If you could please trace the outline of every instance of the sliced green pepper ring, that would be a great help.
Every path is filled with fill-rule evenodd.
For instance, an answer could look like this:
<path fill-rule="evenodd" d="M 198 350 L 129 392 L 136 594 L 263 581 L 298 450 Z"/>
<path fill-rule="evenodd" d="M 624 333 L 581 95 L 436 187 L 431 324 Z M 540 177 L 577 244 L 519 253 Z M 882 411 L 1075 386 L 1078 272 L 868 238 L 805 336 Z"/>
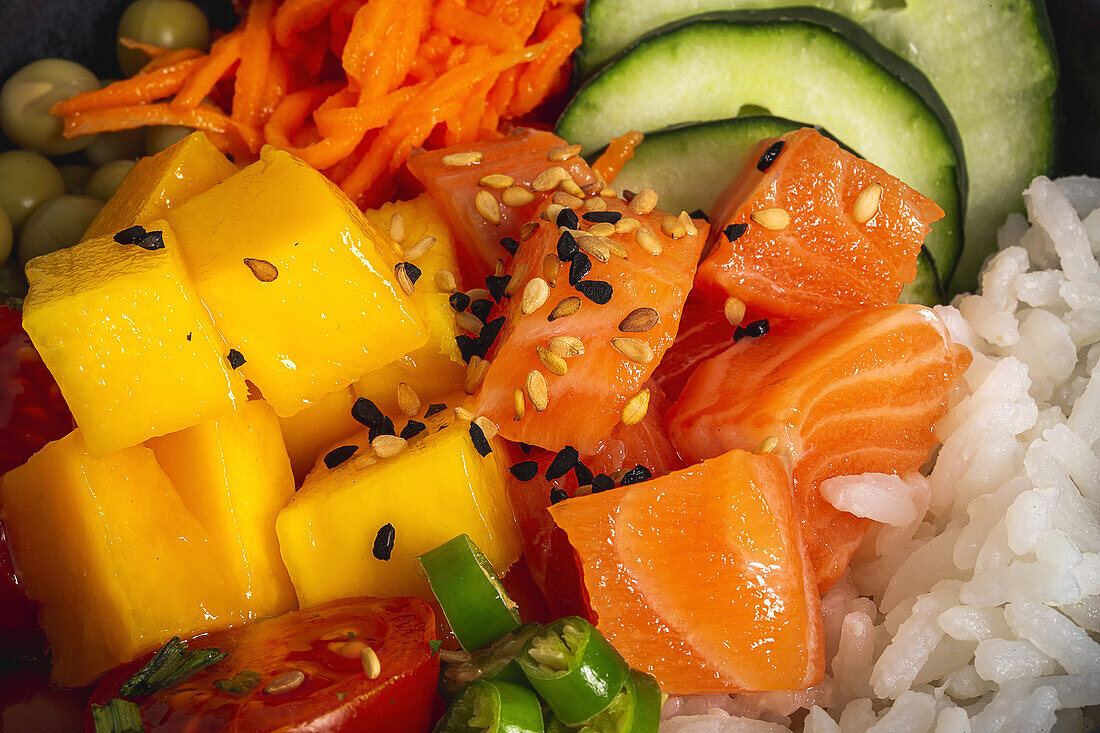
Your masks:
<path fill-rule="evenodd" d="M 651 676 L 633 669 L 627 682 L 633 686 L 635 698 L 633 724 L 630 733 L 657 733 L 660 726 L 664 697 L 655 679 Z"/>
<path fill-rule="evenodd" d="M 468 661 L 458 661 L 450 663 L 440 675 L 440 693 L 445 700 L 450 700 L 457 696 L 465 685 L 477 679 L 509 682 L 523 686 L 528 686 L 527 680 L 515 659 L 526 643 L 538 628 L 538 624 L 524 624 L 514 631 L 496 640 L 492 644 L 469 655 Z"/>
<path fill-rule="evenodd" d="M 478 733 L 544 733 L 542 709 L 538 698 L 530 689 L 506 682 L 479 680 L 470 684 L 454 702 L 434 729 L 434 733 L 466 733 L 474 731 Z"/>
<path fill-rule="evenodd" d="M 535 692 L 539 693 L 559 720 L 568 726 L 576 726 L 596 716 L 608 708 L 627 680 L 630 670 L 624 659 L 589 622 L 578 617 L 565 617 L 539 629 L 527 643 L 516 659 Z"/>
<path fill-rule="evenodd" d="M 462 534 L 417 558 L 428 580 L 430 586 L 462 648 L 471 652 L 485 646 L 518 628 L 521 622 L 517 607 L 504 589 L 490 564 L 466 534 Z"/>

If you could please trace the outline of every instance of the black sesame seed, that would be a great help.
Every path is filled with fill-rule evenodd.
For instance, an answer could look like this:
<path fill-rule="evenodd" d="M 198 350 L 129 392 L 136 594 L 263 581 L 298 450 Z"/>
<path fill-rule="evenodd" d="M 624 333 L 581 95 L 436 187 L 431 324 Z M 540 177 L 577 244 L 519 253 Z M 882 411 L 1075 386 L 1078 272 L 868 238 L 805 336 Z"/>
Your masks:
<path fill-rule="evenodd" d="M 573 209 L 565 208 L 557 216 L 555 222 L 557 226 L 570 229 L 578 229 L 579 225 L 579 219 L 576 212 Z"/>
<path fill-rule="evenodd" d="M 592 489 L 593 493 L 598 493 L 615 488 L 615 482 L 608 474 L 597 474 L 592 481 Z"/>
<path fill-rule="evenodd" d="M 764 336 L 770 331 L 770 324 L 768 319 L 762 319 L 752 322 L 744 326 L 739 326 L 735 329 L 734 338 L 735 343 L 746 337 L 757 338 Z"/>
<path fill-rule="evenodd" d="M 592 223 L 605 223 L 616 224 L 622 218 L 622 214 L 617 211 L 603 210 L 605 211 L 590 211 L 583 214 L 582 218 L 586 221 Z"/>
<path fill-rule="evenodd" d="M 382 561 L 386 561 L 390 560 L 394 546 L 395 540 L 395 529 L 392 524 L 388 523 L 380 528 L 377 533 L 373 544 L 372 553 L 375 558 Z"/>
<path fill-rule="evenodd" d="M 143 226 L 136 225 L 115 233 L 113 238 L 116 243 L 123 245 L 133 245 L 138 244 L 147 233 Z"/>
<path fill-rule="evenodd" d="M 451 306 L 455 311 L 460 312 L 464 311 L 469 307 L 471 300 L 469 296 L 461 292 L 455 292 L 450 295 L 448 300 Z"/>
<path fill-rule="evenodd" d="M 533 446 L 531 445 L 520 441 L 519 446 L 521 450 L 524 455 L 530 455 Z"/>
<path fill-rule="evenodd" d="M 532 460 L 527 460 L 512 465 L 509 470 L 516 479 L 524 482 L 532 480 L 537 475 L 539 467 L 537 462 Z"/>
<path fill-rule="evenodd" d="M 192 340 L 192 333 L 189 332 L 186 336 L 186 340 L 189 342 L 193 341 Z"/>
<path fill-rule="evenodd" d="M 559 487 L 553 487 L 550 492 L 550 500 L 552 505 L 554 505 L 569 498 L 567 492 L 563 489 Z"/>
<path fill-rule="evenodd" d="M 485 435 L 481 427 L 476 422 L 470 422 L 469 433 L 473 444 L 475 448 L 483 458 L 492 452 L 492 448 Z"/>
<path fill-rule="evenodd" d="M 574 256 L 578 251 L 578 246 L 575 238 L 571 232 L 567 231 L 562 231 L 558 239 L 556 247 L 557 255 L 558 259 L 562 262 L 570 262 Z"/>
<path fill-rule="evenodd" d="M 510 255 L 515 255 L 519 246 L 519 241 L 512 237 L 505 237 L 500 240 L 500 244 Z"/>
<path fill-rule="evenodd" d="M 358 422 L 368 428 L 373 428 L 381 426 L 384 420 L 384 416 L 380 409 L 370 399 L 359 397 L 353 405 L 351 413 L 352 417 Z"/>
<path fill-rule="evenodd" d="M 768 147 L 766 151 L 761 156 L 757 164 L 757 170 L 761 172 L 766 172 L 775 161 L 783 149 L 785 144 L 781 139 Z"/>
<path fill-rule="evenodd" d="M 420 268 L 410 262 L 403 262 L 402 265 L 411 283 L 415 284 L 421 276 L 422 272 Z"/>
<path fill-rule="evenodd" d="M 349 459 L 358 451 L 358 445 L 346 445 L 334 449 L 328 452 L 325 456 L 323 460 L 327 468 L 334 469 Z"/>
<path fill-rule="evenodd" d="M 579 486 L 591 485 L 594 477 L 592 471 L 579 460 L 573 465 L 573 470 Z"/>
<path fill-rule="evenodd" d="M 485 357 L 505 324 L 505 316 L 500 316 L 487 322 L 478 337 L 478 355 Z"/>
<path fill-rule="evenodd" d="M 579 459 L 579 453 L 573 446 L 566 446 L 557 453 L 547 469 L 545 475 L 548 481 L 554 481 L 566 475 L 577 463 Z"/>
<path fill-rule="evenodd" d="M 587 254 L 578 251 L 572 257 L 568 277 L 570 285 L 575 286 L 582 281 L 584 277 L 588 275 L 592 266 L 591 261 Z"/>
<path fill-rule="evenodd" d="M 633 190 L 624 189 L 621 193 L 623 200 L 628 203 L 632 201 L 637 194 Z"/>
<path fill-rule="evenodd" d="M 466 334 L 461 334 L 456 337 L 456 342 L 465 363 L 469 363 L 472 357 L 478 353 L 478 341 L 474 338 Z"/>
<path fill-rule="evenodd" d="M 410 440 L 417 435 L 425 430 L 426 430 L 426 425 L 422 422 L 410 419 L 402 429 L 400 433 L 400 437 L 406 440 Z"/>
<path fill-rule="evenodd" d="M 637 465 L 625 474 L 620 481 L 620 486 L 625 486 L 634 484 L 649 480 L 652 476 L 651 471 L 642 465 Z"/>
<path fill-rule="evenodd" d="M 163 239 L 163 233 L 160 231 L 152 231 L 139 238 L 133 243 L 145 250 L 150 251 L 163 250 L 165 246 Z"/>
<path fill-rule="evenodd" d="M 485 278 L 485 283 L 486 287 L 494 301 L 499 302 L 505 297 L 505 291 L 512 278 L 508 275 L 490 275 Z"/>
<path fill-rule="evenodd" d="M 575 287 L 579 292 L 593 302 L 599 305 L 605 305 L 610 301 L 613 295 L 613 287 L 609 282 L 596 280 L 578 282 Z"/>
<path fill-rule="evenodd" d="M 738 240 L 747 231 L 748 225 L 744 223 L 737 224 L 731 224 L 726 227 L 723 232 L 728 241 L 732 243 Z"/>
<path fill-rule="evenodd" d="M 470 312 L 484 323 L 488 320 L 489 314 L 494 304 L 490 299 L 479 299 L 472 302 L 470 306 Z"/>
<path fill-rule="evenodd" d="M 226 357 L 228 362 L 232 369 L 236 370 L 246 363 L 246 360 L 238 350 L 234 349 L 230 349 Z"/>
<path fill-rule="evenodd" d="M 433 403 L 428 406 L 425 413 L 425 417 L 431 417 L 447 409 L 446 404 L 442 403 Z"/>
<path fill-rule="evenodd" d="M 709 223 L 709 218 L 705 212 L 701 209 L 697 209 L 689 213 L 689 216 L 693 219 L 697 219 L 702 220 Z"/>
<path fill-rule="evenodd" d="M 383 417 L 382 422 L 379 426 L 370 428 L 368 432 L 368 438 L 372 441 L 380 435 L 395 435 L 395 427 L 391 418 L 387 417 Z"/>

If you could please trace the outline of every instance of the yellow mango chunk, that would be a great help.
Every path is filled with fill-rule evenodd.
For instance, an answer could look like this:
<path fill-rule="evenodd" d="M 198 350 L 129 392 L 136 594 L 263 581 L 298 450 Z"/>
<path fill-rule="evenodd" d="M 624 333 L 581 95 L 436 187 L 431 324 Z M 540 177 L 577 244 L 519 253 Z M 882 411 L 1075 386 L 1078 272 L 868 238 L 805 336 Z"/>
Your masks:
<path fill-rule="evenodd" d="M 245 357 L 241 373 L 254 384 L 281 417 L 291 416 L 326 394 L 347 386 L 363 374 L 391 362 L 424 345 L 428 332 L 414 303 L 399 287 L 384 238 L 335 185 L 303 162 L 286 153 L 267 146 L 259 161 L 172 211 L 168 217 L 180 241 L 195 287 L 227 343 Z"/>
<path fill-rule="evenodd" d="M 412 200 L 387 204 L 378 209 L 368 210 L 363 213 L 382 233 L 389 235 L 394 215 L 400 215 L 400 228 L 404 230 L 403 248 L 414 252 L 418 244 L 428 236 L 436 241 L 425 253 L 412 260 L 424 273 L 417 284 L 414 298 L 427 321 L 429 336 L 427 344 L 393 363 L 364 375 L 352 386 L 357 395 L 371 399 L 386 414 L 397 414 L 396 389 L 398 384 L 406 383 L 424 400 L 430 401 L 442 395 L 462 391 L 467 369 L 455 340 L 456 335 L 464 332 L 457 325 L 454 311 L 449 302 L 450 291 L 441 290 L 436 281 L 436 273 L 445 269 L 457 278 L 458 264 L 454 238 L 431 198 L 426 193 Z"/>
<path fill-rule="evenodd" d="M 85 239 L 112 235 L 135 224 L 145 225 L 162 218 L 172 209 L 199 193 L 204 192 L 237 172 L 237 167 L 209 141 L 205 133 L 195 132 L 156 155 L 140 159 L 125 177 L 114 194 L 100 211 L 84 235 Z"/>
<path fill-rule="evenodd" d="M 28 596 L 42 603 L 40 619 L 53 653 L 53 680 L 65 686 L 84 686 L 104 672 L 158 646 L 176 634 L 182 637 L 242 620 L 240 594 L 204 528 L 185 507 L 149 449 L 135 445 L 99 459 L 90 457 L 79 429 L 43 448 L 25 464 L 0 478 L 0 507 L 10 549 Z"/>
<path fill-rule="evenodd" d="M 245 593 L 247 611 L 256 616 L 274 616 L 296 608 L 296 597 L 279 553 L 275 527 L 276 515 L 290 500 L 294 492 L 293 476 L 277 418 L 269 406 L 261 401 L 249 401 L 239 411 L 147 443 L 188 509 L 208 532 L 214 545 L 223 555 L 232 578 Z"/>
<path fill-rule="evenodd" d="M 99 237 L 31 260 L 25 270 L 31 287 L 24 303 L 23 325 L 57 383 L 85 437 L 89 452 L 98 457 L 233 411 L 248 396 L 244 381 L 226 360 L 229 353 L 186 274 L 175 235 L 164 221 L 151 223 L 149 231 L 160 231 L 164 248 L 151 250 L 135 244 L 118 244 L 111 236 Z"/>
<path fill-rule="evenodd" d="M 467 533 L 501 575 L 522 553 L 520 534 L 506 494 L 507 469 L 503 445 L 495 438 L 488 442 L 494 450 L 483 458 L 474 446 L 467 424 L 444 412 L 424 421 L 428 427 L 397 454 L 382 458 L 373 451 L 364 432 L 345 442 L 359 447 L 349 459 L 331 469 L 323 466 L 312 472 L 289 505 L 280 513 L 276 525 L 281 552 L 303 608 L 341 597 L 360 595 L 414 595 L 432 598 L 426 581 L 417 571 L 414 558 L 461 533 Z M 394 540 L 388 560 L 375 555 L 376 538 L 392 524 Z"/>
<path fill-rule="evenodd" d="M 323 451 L 335 441 L 360 431 L 363 427 L 350 415 L 355 398 L 350 388 L 345 388 L 327 395 L 295 415 L 280 419 L 283 438 L 293 471 L 296 485 L 300 485 Z"/>

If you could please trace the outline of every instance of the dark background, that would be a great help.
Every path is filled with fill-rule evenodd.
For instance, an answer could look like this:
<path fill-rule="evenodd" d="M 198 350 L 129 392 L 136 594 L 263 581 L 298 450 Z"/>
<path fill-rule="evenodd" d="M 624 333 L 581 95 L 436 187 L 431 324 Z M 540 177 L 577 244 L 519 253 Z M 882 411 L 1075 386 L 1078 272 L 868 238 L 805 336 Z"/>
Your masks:
<path fill-rule="evenodd" d="M 119 16 L 130 0 L 0 0 L 0 81 L 29 61 L 48 56 L 62 56 L 89 65 L 101 78 L 117 76 L 114 60 L 114 32 Z M 1059 112 L 1061 120 L 1056 173 L 1060 174 L 1085 173 L 1100 177 L 1100 41 L 1100 0 L 1050 0 L 1047 4 L 1061 65 Z M 231 28 L 234 19 L 229 0 L 193 0 L 207 11 L 214 27 Z"/>

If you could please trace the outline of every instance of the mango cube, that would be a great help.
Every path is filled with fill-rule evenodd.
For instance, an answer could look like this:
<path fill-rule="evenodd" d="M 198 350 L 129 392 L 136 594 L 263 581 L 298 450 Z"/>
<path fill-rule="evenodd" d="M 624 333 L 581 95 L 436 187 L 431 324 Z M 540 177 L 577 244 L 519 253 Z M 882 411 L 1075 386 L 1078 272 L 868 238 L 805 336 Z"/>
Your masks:
<path fill-rule="evenodd" d="M 195 132 L 156 155 L 140 159 L 123 180 L 114 194 L 100 211 L 84 235 L 85 239 L 112 235 L 135 224 L 145 225 L 162 218 L 172 209 L 197 194 L 209 189 L 237 172 L 237 167 L 209 141 L 205 133 Z"/>
<path fill-rule="evenodd" d="M 325 396 L 297 414 L 280 420 L 283 438 L 293 471 L 296 485 L 300 485 L 319 458 L 321 452 L 337 440 L 359 432 L 363 426 L 352 417 L 352 407 L 356 398 L 350 388 L 346 387 Z"/>
<path fill-rule="evenodd" d="M 269 406 L 261 401 L 248 401 L 240 411 L 146 443 L 177 491 L 183 503 L 209 533 L 212 543 L 225 557 L 231 577 L 243 591 L 248 611 L 256 616 L 274 616 L 296 608 L 296 596 L 279 553 L 275 527 L 276 515 L 290 500 L 294 492 L 294 480 L 277 418 Z"/>
<path fill-rule="evenodd" d="M 53 680 L 68 687 L 89 684 L 100 674 L 164 643 L 172 635 L 186 636 L 243 619 L 241 595 L 204 527 L 185 507 L 149 449 L 137 445 L 96 460 L 88 452 L 80 429 L 36 453 L 27 463 L 0 478 L 0 504 L 9 547 L 28 596 L 42 604 L 40 618 L 53 652 Z"/>
<path fill-rule="evenodd" d="M 470 423 L 455 420 L 445 412 L 424 421 L 428 428 L 412 439 L 404 450 L 386 458 L 374 453 L 365 432 L 345 442 L 357 447 L 355 454 L 333 469 L 323 465 L 310 474 L 290 504 L 280 514 L 276 524 L 281 551 L 303 608 L 353 595 L 413 595 L 432 598 L 426 581 L 417 571 L 413 558 L 462 533 L 467 533 L 501 575 L 522 553 L 520 534 L 506 494 L 507 468 L 503 445 L 495 438 L 487 442 L 493 451 L 482 457 L 471 436 Z M 387 524 L 393 528 L 392 548 L 386 543 Z"/>
<path fill-rule="evenodd" d="M 425 401 L 431 401 L 441 396 L 462 391 L 466 373 L 466 367 L 454 337 L 463 332 L 456 324 L 456 314 L 449 301 L 450 291 L 441 290 L 436 283 L 435 274 L 444 269 L 457 277 L 458 265 L 455 240 L 430 196 L 423 194 L 413 200 L 386 204 L 378 209 L 368 210 L 363 213 L 381 232 L 389 232 L 392 218 L 400 214 L 405 232 L 404 248 L 411 249 L 428 236 L 435 240 L 432 247 L 412 261 L 424 272 L 417 284 L 414 298 L 425 318 L 429 332 L 428 342 L 421 348 L 386 366 L 364 375 L 352 386 L 358 396 L 370 398 L 385 414 L 397 414 L 396 386 L 405 382 Z"/>
<path fill-rule="evenodd" d="M 99 457 L 157 436 L 180 430 L 235 410 L 248 394 L 243 380 L 228 362 L 229 353 L 186 274 L 175 236 L 164 221 L 151 223 L 149 232 L 160 231 L 163 248 L 119 243 L 107 235 L 30 260 L 25 270 L 31 287 L 24 303 L 23 325 L 58 384 L 93 455 Z"/>
<path fill-rule="evenodd" d="M 244 357 L 241 373 L 253 383 L 281 417 L 290 416 L 329 393 L 351 384 L 358 376 L 389 363 L 424 345 L 428 332 L 414 303 L 398 285 L 394 268 L 397 263 L 381 235 L 337 187 L 305 163 L 284 152 L 269 147 L 262 150 L 260 160 L 170 212 L 168 218 L 178 236 L 195 286 L 227 343 Z"/>

